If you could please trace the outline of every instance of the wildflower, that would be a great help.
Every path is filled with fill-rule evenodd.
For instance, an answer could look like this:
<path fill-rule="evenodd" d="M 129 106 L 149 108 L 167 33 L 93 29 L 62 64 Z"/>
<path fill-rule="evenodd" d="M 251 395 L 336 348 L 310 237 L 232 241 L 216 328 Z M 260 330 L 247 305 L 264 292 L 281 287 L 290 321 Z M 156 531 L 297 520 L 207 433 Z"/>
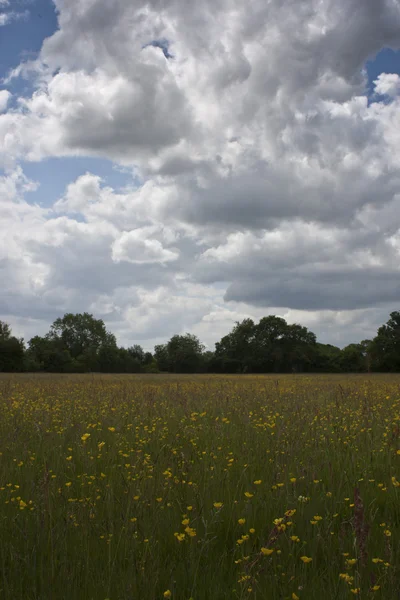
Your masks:
<path fill-rule="evenodd" d="M 243 525 L 245 524 L 246 520 L 245 518 L 241 518 L 238 520 L 238 524 Z"/>
<path fill-rule="evenodd" d="M 295 477 L 291 477 L 293 478 L 290 478 L 290 482 L 293 483 L 295 483 L 297 479 Z M 292 599 L 293 597 L 294 596 L 296 595 L 292 595 Z M 296 597 L 297 599 L 297 596 Z"/>
<path fill-rule="evenodd" d="M 196 531 L 195 529 L 188 526 L 185 529 L 185 531 L 189 537 L 196 537 Z"/>
<path fill-rule="evenodd" d="M 249 499 L 253 497 L 254 494 L 252 494 L 249 492 L 245 492 L 244 496 L 245 495 L 248 499 L 249 497 Z"/>
<path fill-rule="evenodd" d="M 347 558 L 346 563 L 348 566 L 352 566 L 356 564 L 357 563 L 357 559 L 353 558 L 355 559 L 348 559 Z"/>
<path fill-rule="evenodd" d="M 27 504 L 22 500 L 19 501 L 19 506 L 22 511 L 25 507 L 26 509 Z"/>
<path fill-rule="evenodd" d="M 274 549 L 271 549 L 263 547 L 261 549 L 261 553 L 265 556 L 270 556 L 274 551 Z"/>
<path fill-rule="evenodd" d="M 254 528 L 250 528 L 249 531 L 249 533 L 254 534 L 255 533 L 255 529 Z"/>
<path fill-rule="evenodd" d="M 187 518 L 183 520 L 182 521 L 182 525 L 186 526 L 189 525 L 190 520 Z"/>
<path fill-rule="evenodd" d="M 354 579 L 355 578 L 346 573 L 342 573 L 338 575 L 340 576 L 339 577 L 347 583 L 350 584 L 353 582 Z"/>
<path fill-rule="evenodd" d="M 191 506 L 187 506 L 187 509 L 189 512 L 193 510 L 193 507 Z"/>
<path fill-rule="evenodd" d="M 357 595 L 359 594 L 360 590 L 360 588 L 354 588 L 350 590 L 352 594 Z"/>
<path fill-rule="evenodd" d="M 390 530 L 388 529 L 387 528 L 384 532 L 384 534 L 386 537 L 390 537 L 392 534 Z"/>
<path fill-rule="evenodd" d="M 300 558 L 304 564 L 310 563 L 313 559 L 309 557 L 305 556 L 304 556 L 300 557 Z"/>
<path fill-rule="evenodd" d="M 378 564 L 383 562 L 383 560 L 379 558 L 373 558 L 372 561 L 374 564 Z"/>
<path fill-rule="evenodd" d="M 172 596 L 172 594 L 170 590 L 169 589 L 167 590 L 163 593 L 163 597 L 167 599 L 171 598 Z"/>
<path fill-rule="evenodd" d="M 296 535 L 294 535 L 290 537 L 291 541 L 296 542 L 300 542 L 300 538 Z"/>
<path fill-rule="evenodd" d="M 223 505 L 223 503 L 221 502 L 214 502 L 214 505 L 213 503 L 214 508 L 219 509 L 221 509 Z"/>
<path fill-rule="evenodd" d="M 70 456 L 66 457 L 67 462 L 68 461 L 71 461 L 72 460 L 72 456 Z"/>
<path fill-rule="evenodd" d="M 82 442 L 86 442 L 86 441 L 90 436 L 92 434 L 86 433 L 82 435 L 81 438 Z"/>
<path fill-rule="evenodd" d="M 115 432 L 115 427 L 108 427 L 108 430 L 111 432 Z"/>
<path fill-rule="evenodd" d="M 296 509 L 290 509 L 285 512 L 285 516 L 290 518 L 291 517 L 296 513 Z"/>
<path fill-rule="evenodd" d="M 380 588 L 380 586 L 379 585 L 375 585 L 371 588 L 373 592 L 374 591 L 378 591 Z"/>
<path fill-rule="evenodd" d="M 292 595 L 292 600 L 300 600 L 298 596 L 293 592 Z"/>
<path fill-rule="evenodd" d="M 262 480 L 257 480 L 253 482 L 255 485 L 260 485 L 262 482 Z"/>

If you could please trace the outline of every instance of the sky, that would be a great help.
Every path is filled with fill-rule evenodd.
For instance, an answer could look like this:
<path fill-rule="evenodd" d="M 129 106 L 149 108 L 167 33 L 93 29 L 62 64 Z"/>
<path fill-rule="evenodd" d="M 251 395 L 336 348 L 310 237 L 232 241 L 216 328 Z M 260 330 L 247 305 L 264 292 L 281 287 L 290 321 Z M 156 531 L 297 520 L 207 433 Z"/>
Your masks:
<path fill-rule="evenodd" d="M 67 312 L 89 312 L 102 319 L 123 346 L 139 343 L 147 350 L 177 333 L 191 332 L 211 348 L 237 321 L 274 314 L 309 327 L 321 341 L 341 346 L 373 337 L 392 311 L 400 309 L 400 5 L 397 0 L 225 0 L 0 0 L 0 318 L 11 324 L 14 334 L 26 338 L 47 332 L 53 320 Z"/>

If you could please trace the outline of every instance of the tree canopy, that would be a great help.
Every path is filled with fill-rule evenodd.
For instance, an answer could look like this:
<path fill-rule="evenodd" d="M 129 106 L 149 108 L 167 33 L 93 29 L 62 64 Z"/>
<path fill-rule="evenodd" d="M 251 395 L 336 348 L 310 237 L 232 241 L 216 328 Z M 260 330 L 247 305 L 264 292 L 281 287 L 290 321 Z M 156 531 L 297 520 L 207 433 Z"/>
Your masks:
<path fill-rule="evenodd" d="M 288 324 L 283 318 L 273 315 L 265 316 L 257 323 L 250 319 L 235 323 L 231 331 L 216 343 L 214 351 L 207 349 L 195 335 L 189 333 L 173 335 L 166 343 L 155 346 L 154 353 L 146 352 L 138 343 L 132 343 L 128 348 L 118 347 L 115 335 L 106 329 L 105 322 L 88 313 L 76 314 L 68 313 L 54 321 L 49 330 L 44 336 L 36 335 L 30 339 L 26 348 L 23 340 L 13 336 L 10 325 L 0 320 L 0 371 L 98 372 L 121 373 L 158 372 L 185 373 L 252 373 L 343 372 L 400 371 L 400 311 L 391 312 L 388 322 L 377 329 L 377 335 L 372 339 L 350 344 L 342 349 L 332 345 L 319 343 L 314 333 L 299 324 Z"/>

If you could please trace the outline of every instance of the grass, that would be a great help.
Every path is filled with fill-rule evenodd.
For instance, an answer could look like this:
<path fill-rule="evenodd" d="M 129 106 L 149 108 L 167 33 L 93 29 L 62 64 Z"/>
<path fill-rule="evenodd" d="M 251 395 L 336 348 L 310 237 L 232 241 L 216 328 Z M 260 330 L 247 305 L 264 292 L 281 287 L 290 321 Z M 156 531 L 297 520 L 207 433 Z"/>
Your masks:
<path fill-rule="evenodd" d="M 400 589 L 400 376 L 101 376 L 3 375 L 0 379 L 0 598 L 16 600 L 158 600 L 289 599 L 399 598 Z"/>

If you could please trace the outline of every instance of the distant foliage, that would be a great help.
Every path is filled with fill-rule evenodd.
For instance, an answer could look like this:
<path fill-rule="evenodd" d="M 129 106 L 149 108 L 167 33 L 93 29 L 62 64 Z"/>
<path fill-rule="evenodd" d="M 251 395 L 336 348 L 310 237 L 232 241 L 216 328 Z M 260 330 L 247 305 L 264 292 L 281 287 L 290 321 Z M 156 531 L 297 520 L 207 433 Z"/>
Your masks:
<path fill-rule="evenodd" d="M 251 318 L 237 322 L 231 331 L 216 343 L 215 351 L 207 350 L 197 337 L 189 333 L 172 336 L 168 343 L 156 345 L 153 353 L 145 352 L 139 344 L 133 344 L 127 348 L 118 347 L 115 335 L 107 330 L 103 320 L 94 318 L 90 313 L 76 314 L 68 313 L 54 321 L 46 335 L 33 337 L 25 348 L 24 341 L 13 336 L 9 325 L 0 320 L 0 371 L 41 371 L 67 373 L 103 372 L 114 373 L 229 373 L 236 374 L 255 373 L 346 372 L 400 372 L 400 312 L 391 312 L 388 322 L 380 327 L 374 339 L 350 344 L 342 349 L 333 345 L 318 343 L 315 334 L 299 324 L 288 324 L 283 318 L 272 315 L 264 317 L 256 324 Z"/>

